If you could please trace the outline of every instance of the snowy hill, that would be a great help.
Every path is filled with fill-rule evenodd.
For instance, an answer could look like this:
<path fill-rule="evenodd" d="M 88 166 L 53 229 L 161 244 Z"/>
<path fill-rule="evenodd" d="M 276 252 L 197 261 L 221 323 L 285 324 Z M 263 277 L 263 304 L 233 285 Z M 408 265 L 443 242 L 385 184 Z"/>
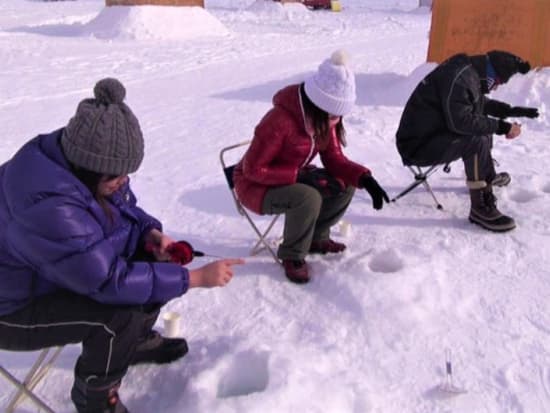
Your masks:
<path fill-rule="evenodd" d="M 550 68 L 513 79 L 494 96 L 515 105 L 538 106 L 542 117 L 523 121 L 523 135 L 514 141 L 496 138 L 493 155 L 512 176 L 511 186 L 498 190 L 499 208 L 515 218 L 519 228 L 508 234 L 490 234 L 466 222 L 469 206 L 461 162 L 453 162 L 451 174 L 440 172 L 429 179 L 445 209 L 436 211 L 429 195 L 420 189 L 380 211 L 373 211 L 368 194 L 358 192 L 345 217 L 352 229 L 345 238 L 336 227 L 333 236 L 349 245 L 344 255 L 310 257 L 312 282 L 304 286 L 292 285 L 268 255 L 247 257 L 255 235 L 236 211 L 222 175 L 217 155 L 222 147 L 250 138 L 258 121 L 270 107 L 272 94 L 287 84 L 301 81 L 335 50 L 343 47 L 351 55 L 357 78 L 358 104 L 346 121 L 349 157 L 369 167 L 391 197 L 413 180 L 395 150 L 394 137 L 401 112 L 411 90 L 434 65 L 425 63 L 431 15 L 414 0 L 342 0 L 343 12 L 309 11 L 300 5 L 284 6 L 241 0 L 209 0 L 205 10 L 173 10 L 150 7 L 130 12 L 105 11 L 103 0 L 51 2 L 0 0 L 0 123 L 3 128 L 0 162 L 9 159 L 26 140 L 65 125 L 81 99 L 89 97 L 98 78 L 117 76 L 127 87 L 127 101 L 140 120 L 146 142 L 145 161 L 131 180 L 143 208 L 160 218 L 173 238 L 188 240 L 198 249 L 217 256 L 247 258 L 230 284 L 223 289 L 195 290 L 167 305 L 165 309 L 181 313 L 181 332 L 189 340 L 190 353 L 174 365 L 132 368 L 123 383 L 120 395 L 132 413 L 295 412 L 319 413 L 550 412 L 550 203 L 549 139 Z M 74 412 L 69 393 L 79 346 L 66 346 L 53 371 L 37 389 L 57 412 Z M 445 350 L 451 350 L 455 384 L 468 392 L 452 396 L 439 392 L 437 386 L 445 380 Z M 23 375 L 34 354 L 0 352 L 0 363 Z M 12 389 L 0 378 L 0 407 Z M 28 403 L 17 412 L 34 411 Z"/>

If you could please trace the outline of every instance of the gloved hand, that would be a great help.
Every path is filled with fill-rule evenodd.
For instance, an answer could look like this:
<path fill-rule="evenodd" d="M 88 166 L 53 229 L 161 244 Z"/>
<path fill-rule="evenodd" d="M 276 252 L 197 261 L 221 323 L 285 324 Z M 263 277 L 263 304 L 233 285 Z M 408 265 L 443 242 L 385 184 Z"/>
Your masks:
<path fill-rule="evenodd" d="M 539 116 L 539 112 L 537 108 L 525 107 L 512 107 L 509 111 L 509 112 L 508 116 L 513 117 L 519 117 L 536 118 Z"/>
<path fill-rule="evenodd" d="M 194 250 L 190 243 L 183 241 L 178 241 L 171 244 L 166 248 L 166 251 L 170 256 L 171 261 L 178 264 L 185 265 L 191 262 L 195 256 L 204 256 L 204 253 Z"/>
<path fill-rule="evenodd" d="M 378 210 L 382 209 L 383 205 L 383 201 L 389 204 L 389 198 L 387 194 L 374 178 L 368 174 L 363 174 L 359 180 L 359 187 L 367 190 L 372 199 L 374 209 Z"/>
<path fill-rule="evenodd" d="M 345 183 L 329 174 L 325 169 L 313 166 L 309 166 L 300 170 L 297 177 L 297 182 L 311 186 L 315 188 L 325 197 L 336 196 L 343 192 L 345 188 Z"/>

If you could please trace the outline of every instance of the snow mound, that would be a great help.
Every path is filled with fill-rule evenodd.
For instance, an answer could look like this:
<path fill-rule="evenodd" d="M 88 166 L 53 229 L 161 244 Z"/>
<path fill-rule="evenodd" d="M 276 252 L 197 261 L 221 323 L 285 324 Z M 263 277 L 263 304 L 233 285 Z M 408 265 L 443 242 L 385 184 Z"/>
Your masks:
<path fill-rule="evenodd" d="M 243 9 L 249 6 L 255 0 L 205 0 L 205 8 L 208 9 L 214 8 L 235 9 Z"/>
<path fill-rule="evenodd" d="M 282 3 L 278 2 L 262 0 L 257 0 L 247 8 L 247 11 L 263 13 L 278 14 L 285 14 L 284 7 Z"/>
<path fill-rule="evenodd" d="M 516 74 L 510 79 L 508 83 L 498 88 L 496 92 L 492 93 L 489 97 L 513 104 L 515 106 L 524 106 L 535 107 L 539 109 L 540 116 L 536 119 L 530 119 L 524 118 L 515 120 L 529 125 L 529 128 L 541 132 L 548 130 L 550 126 L 550 108 L 548 107 L 550 100 L 550 68 L 539 68 L 541 69 L 531 71 L 525 75 Z"/>
<path fill-rule="evenodd" d="M 263 14 L 275 15 L 279 15 L 283 17 L 287 16 L 289 12 L 293 13 L 308 12 L 307 7 L 300 3 L 282 3 L 269 0 L 257 0 L 247 8 L 247 11 Z"/>
<path fill-rule="evenodd" d="M 141 40 L 148 39 L 157 39 L 178 40 L 210 36 L 223 36 L 229 33 L 228 29 L 217 19 L 201 7 L 186 7 L 152 6 L 142 5 L 144 6 L 116 6 L 106 7 L 91 21 L 84 27 L 84 32 L 99 38 L 120 38 Z"/>
<path fill-rule="evenodd" d="M 288 11 L 286 12 L 295 13 L 310 13 L 310 9 L 307 8 L 304 4 L 300 3 L 287 3 L 283 5 L 285 6 L 283 7 Z"/>

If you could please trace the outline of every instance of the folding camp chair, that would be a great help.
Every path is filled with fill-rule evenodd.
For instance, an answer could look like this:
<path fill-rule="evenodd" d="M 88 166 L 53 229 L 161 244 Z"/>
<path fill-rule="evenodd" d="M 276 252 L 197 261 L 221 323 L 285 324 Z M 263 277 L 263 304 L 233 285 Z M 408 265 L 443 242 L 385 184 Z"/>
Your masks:
<path fill-rule="evenodd" d="M 228 164 L 225 158 L 227 152 L 241 147 L 249 145 L 251 141 L 247 140 L 224 148 L 220 152 L 220 160 L 225 177 L 231 193 L 233 197 L 237 211 L 243 216 L 244 216 L 252 227 L 259 239 L 251 250 L 249 255 L 256 255 L 266 249 L 272 255 L 276 262 L 281 263 L 273 249 L 270 245 L 266 237 L 274 226 L 280 216 L 280 214 L 274 216 L 270 223 L 263 232 L 261 232 L 251 218 L 250 215 L 241 203 L 238 198 L 234 188 L 233 173 L 236 164 Z"/>
<path fill-rule="evenodd" d="M 432 197 L 436 205 L 437 209 L 443 209 L 442 204 L 438 200 L 430 186 L 428 182 L 428 177 L 437 171 L 441 165 L 437 164 L 428 167 L 424 170 L 419 166 L 406 165 L 413 174 L 414 176 L 414 181 L 390 201 L 395 202 L 410 192 L 418 186 L 422 184 Z M 450 167 L 448 163 L 443 166 L 443 171 L 447 173 L 451 172 L 450 171 Z"/>
<path fill-rule="evenodd" d="M 0 373 L 16 388 L 16 392 L 8 402 L 5 413 L 10 413 L 14 412 L 15 408 L 27 398 L 34 402 L 39 409 L 49 413 L 56 413 L 32 391 L 40 381 L 44 378 L 64 347 L 58 347 L 56 348 L 48 348 L 41 351 L 33 365 L 22 382 L 10 373 L 7 369 L 0 365 Z M 51 349 L 52 353 L 48 359 L 48 356 Z"/>

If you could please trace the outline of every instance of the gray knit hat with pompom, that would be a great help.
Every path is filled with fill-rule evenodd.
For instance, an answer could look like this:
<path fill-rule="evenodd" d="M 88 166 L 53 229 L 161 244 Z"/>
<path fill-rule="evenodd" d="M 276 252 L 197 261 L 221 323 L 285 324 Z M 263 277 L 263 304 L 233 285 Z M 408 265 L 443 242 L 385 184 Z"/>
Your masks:
<path fill-rule="evenodd" d="M 76 113 L 70 120 L 62 133 L 61 144 L 66 158 L 74 165 L 95 172 L 107 175 L 125 175 L 137 171 L 144 157 L 144 141 L 138 120 L 127 105 L 123 101 L 127 92 L 121 82 L 113 78 L 106 78 L 98 81 L 94 88 L 94 98 L 85 99 L 79 103 Z"/>

